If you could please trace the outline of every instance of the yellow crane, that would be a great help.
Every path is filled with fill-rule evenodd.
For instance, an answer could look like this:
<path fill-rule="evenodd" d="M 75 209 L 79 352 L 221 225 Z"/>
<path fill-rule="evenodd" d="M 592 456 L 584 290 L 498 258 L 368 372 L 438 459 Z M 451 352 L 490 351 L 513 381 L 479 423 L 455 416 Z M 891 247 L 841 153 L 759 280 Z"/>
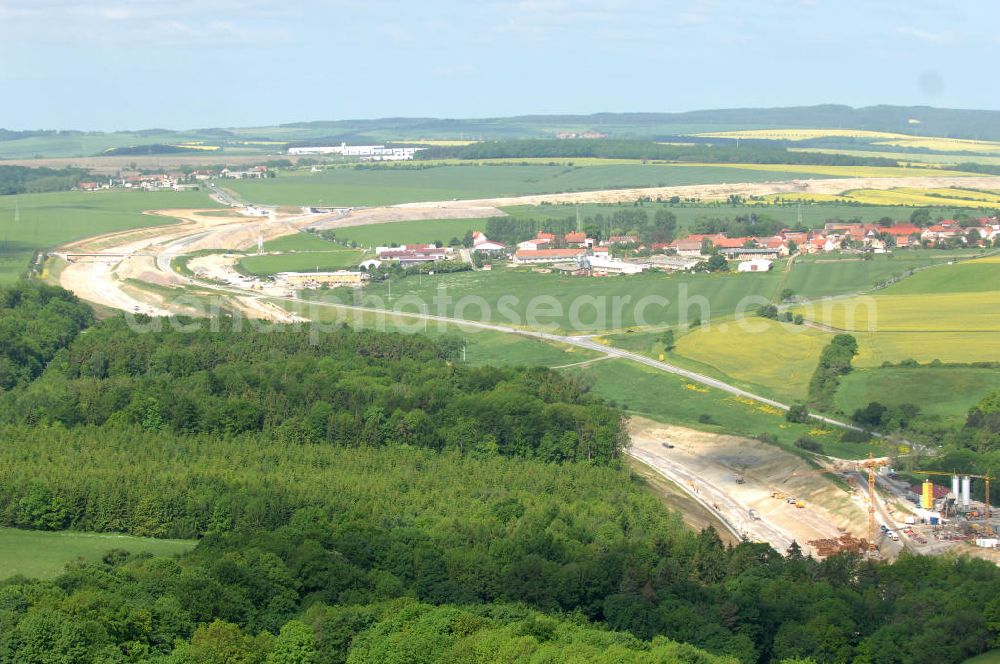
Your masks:
<path fill-rule="evenodd" d="M 868 470 L 869 493 L 869 546 L 873 551 L 876 547 L 875 542 L 876 536 L 875 513 L 875 502 L 876 498 L 875 487 L 875 473 L 877 468 L 889 465 L 886 459 L 875 459 L 871 453 L 869 453 L 868 460 L 858 461 L 859 468 L 864 468 Z"/>

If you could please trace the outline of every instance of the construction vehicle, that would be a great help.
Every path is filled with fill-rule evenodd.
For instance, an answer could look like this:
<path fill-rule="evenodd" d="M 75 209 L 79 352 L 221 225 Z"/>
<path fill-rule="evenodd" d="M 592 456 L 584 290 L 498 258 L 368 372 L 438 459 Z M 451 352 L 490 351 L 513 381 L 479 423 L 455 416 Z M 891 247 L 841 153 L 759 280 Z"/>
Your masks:
<path fill-rule="evenodd" d="M 799 509 L 802 509 L 806 507 L 806 503 L 805 502 L 801 500 L 797 500 L 795 503 L 795 507 Z"/>
<path fill-rule="evenodd" d="M 735 474 L 734 479 L 735 483 L 739 484 L 743 484 L 745 483 L 745 479 L 743 475 L 741 474 Z"/>
<path fill-rule="evenodd" d="M 770 495 L 771 497 L 772 498 L 780 500 L 784 500 L 786 497 L 784 493 L 780 491 L 772 491 Z"/>
<path fill-rule="evenodd" d="M 749 509 L 748 514 L 749 517 L 753 520 L 761 520 L 760 514 L 759 514 L 757 510 L 753 509 Z"/>

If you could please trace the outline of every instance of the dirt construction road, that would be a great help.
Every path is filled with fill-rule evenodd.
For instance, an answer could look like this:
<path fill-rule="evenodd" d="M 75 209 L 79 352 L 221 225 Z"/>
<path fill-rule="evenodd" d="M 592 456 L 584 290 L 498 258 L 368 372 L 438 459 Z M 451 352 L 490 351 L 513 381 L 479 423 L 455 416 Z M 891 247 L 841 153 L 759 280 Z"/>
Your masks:
<path fill-rule="evenodd" d="M 632 443 L 628 453 L 653 468 L 680 486 L 725 522 L 736 536 L 769 543 L 779 551 L 786 551 L 794 538 L 806 553 L 816 553 L 806 543 L 812 540 L 837 537 L 843 532 L 864 537 L 868 518 L 859 502 L 829 479 L 817 473 L 799 457 L 764 442 L 733 436 L 714 434 L 663 424 L 635 416 L 629 425 Z M 774 490 L 805 502 L 804 509 L 771 496 Z M 760 518 L 749 516 L 752 508 Z"/>

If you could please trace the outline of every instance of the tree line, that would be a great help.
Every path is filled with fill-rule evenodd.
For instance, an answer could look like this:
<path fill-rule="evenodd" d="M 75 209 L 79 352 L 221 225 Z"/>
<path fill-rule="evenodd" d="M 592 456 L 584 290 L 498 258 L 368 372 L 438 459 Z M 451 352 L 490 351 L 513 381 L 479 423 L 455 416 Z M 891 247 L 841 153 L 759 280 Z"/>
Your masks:
<path fill-rule="evenodd" d="M 446 349 L 423 337 L 341 329 L 318 334 L 310 325 L 296 329 L 278 326 L 239 330 L 239 323 L 223 321 L 215 328 L 195 323 L 198 331 L 181 331 L 168 324 L 158 331 L 137 332 L 120 316 L 94 326 L 55 355 L 43 375 L 24 388 L 0 395 L 0 421 L 30 425 L 91 426 L 123 426 L 185 435 L 204 434 L 223 436 L 260 433 L 289 442 L 320 442 L 347 447 L 404 444 L 433 449 L 545 458 L 551 461 L 582 459 L 605 464 L 617 458 L 626 440 L 622 413 L 589 396 L 575 380 L 547 369 L 470 367 L 445 359 Z"/>
<path fill-rule="evenodd" d="M 540 231 L 556 235 L 556 246 L 565 234 L 581 230 L 588 237 L 599 241 L 615 236 L 635 236 L 640 243 L 668 243 L 675 239 L 678 226 L 676 215 L 668 209 L 660 208 L 650 215 L 648 210 L 639 207 L 619 209 L 607 215 L 601 213 L 579 217 L 546 218 L 492 217 L 487 220 L 484 232 L 492 240 L 510 245 L 536 237 Z"/>
<path fill-rule="evenodd" d="M 59 191 L 66 191 L 71 189 L 88 176 L 88 172 L 82 169 L 74 168 L 53 169 L 45 167 L 32 167 L 0 165 L 0 195 L 10 195 Z"/>

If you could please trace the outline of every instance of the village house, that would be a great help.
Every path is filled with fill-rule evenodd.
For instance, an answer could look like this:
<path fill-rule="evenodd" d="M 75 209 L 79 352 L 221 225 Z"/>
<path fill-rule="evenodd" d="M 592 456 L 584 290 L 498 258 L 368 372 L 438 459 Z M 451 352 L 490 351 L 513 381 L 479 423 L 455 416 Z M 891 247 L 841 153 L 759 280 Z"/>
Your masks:
<path fill-rule="evenodd" d="M 268 177 L 268 168 L 265 166 L 254 166 L 245 170 L 234 170 L 227 168 L 223 168 L 219 173 L 219 177 L 226 179 L 260 179 Z"/>
<path fill-rule="evenodd" d="M 684 238 L 686 239 L 677 240 L 670 244 L 670 248 L 674 250 L 678 256 L 698 258 L 702 253 L 702 241 L 699 239 Z"/>
<path fill-rule="evenodd" d="M 883 231 L 893 237 L 897 247 L 906 247 L 919 244 L 919 239 L 922 232 L 921 228 L 912 224 L 897 224 L 892 226 L 884 228 Z"/>
<path fill-rule="evenodd" d="M 485 234 L 475 230 L 472 235 L 473 243 L 472 251 L 488 253 L 500 252 L 505 250 L 505 246 L 499 243 L 489 240 Z"/>
<path fill-rule="evenodd" d="M 517 250 L 538 250 L 550 247 L 552 240 L 545 238 L 534 238 L 529 240 L 523 241 L 517 244 Z"/>

